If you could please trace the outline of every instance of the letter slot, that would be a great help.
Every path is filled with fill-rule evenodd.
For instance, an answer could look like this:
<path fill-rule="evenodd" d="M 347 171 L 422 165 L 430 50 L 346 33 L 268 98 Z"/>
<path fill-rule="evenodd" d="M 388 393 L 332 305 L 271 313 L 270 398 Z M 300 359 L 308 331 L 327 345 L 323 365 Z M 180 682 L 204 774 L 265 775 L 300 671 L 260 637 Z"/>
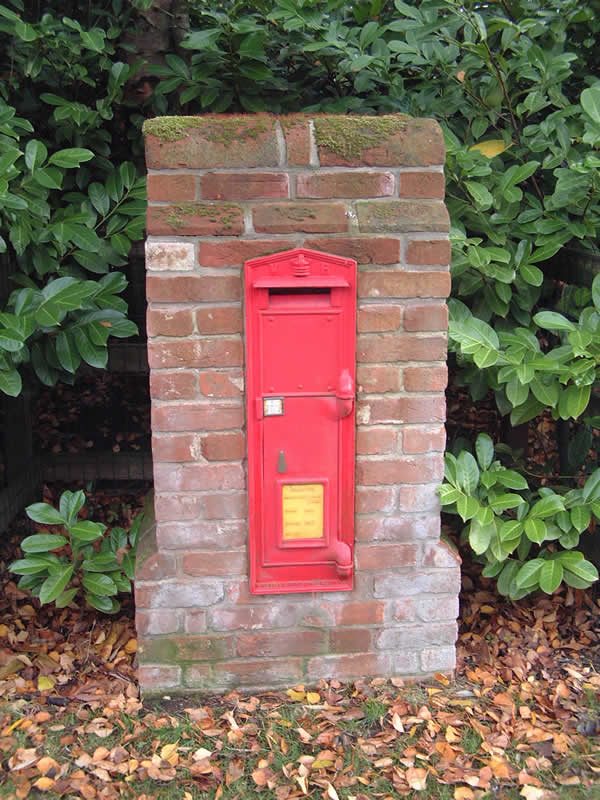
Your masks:
<path fill-rule="evenodd" d="M 271 593 L 351 590 L 353 571 L 356 296 L 356 263 L 349 259 L 302 249 L 251 260 L 245 266 L 246 385 L 247 389 L 250 586 L 252 593 Z"/>

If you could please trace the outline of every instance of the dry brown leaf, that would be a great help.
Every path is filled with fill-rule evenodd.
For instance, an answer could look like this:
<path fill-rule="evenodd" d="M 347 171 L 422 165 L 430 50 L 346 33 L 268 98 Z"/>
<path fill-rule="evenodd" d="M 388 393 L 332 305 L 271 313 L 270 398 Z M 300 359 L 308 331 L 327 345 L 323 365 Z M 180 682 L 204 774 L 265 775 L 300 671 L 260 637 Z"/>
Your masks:
<path fill-rule="evenodd" d="M 422 791 L 426 789 L 427 777 L 427 770 L 421 768 L 409 767 L 405 773 L 405 777 L 410 788 L 414 789 L 416 791 Z"/>

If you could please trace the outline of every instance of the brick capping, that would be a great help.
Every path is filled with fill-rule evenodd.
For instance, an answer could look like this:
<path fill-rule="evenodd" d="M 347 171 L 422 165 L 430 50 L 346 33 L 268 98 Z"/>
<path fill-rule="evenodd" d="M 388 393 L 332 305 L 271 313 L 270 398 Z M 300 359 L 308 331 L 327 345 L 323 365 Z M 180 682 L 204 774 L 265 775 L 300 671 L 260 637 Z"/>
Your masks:
<path fill-rule="evenodd" d="M 335 677 L 343 680 L 372 676 L 419 676 L 454 670 L 460 559 L 441 538 L 437 487 L 444 471 L 447 298 L 450 289 L 448 215 L 443 202 L 444 142 L 436 122 L 397 115 L 374 117 L 298 114 L 279 116 L 260 114 L 163 118 L 144 123 L 148 177 L 148 238 L 146 244 L 149 355 L 155 485 L 140 536 L 136 574 L 136 603 L 141 685 L 144 694 L 281 687 Z M 248 585 L 248 514 L 246 450 L 243 266 L 247 260 L 304 247 L 358 262 L 354 590 L 253 596 Z"/>

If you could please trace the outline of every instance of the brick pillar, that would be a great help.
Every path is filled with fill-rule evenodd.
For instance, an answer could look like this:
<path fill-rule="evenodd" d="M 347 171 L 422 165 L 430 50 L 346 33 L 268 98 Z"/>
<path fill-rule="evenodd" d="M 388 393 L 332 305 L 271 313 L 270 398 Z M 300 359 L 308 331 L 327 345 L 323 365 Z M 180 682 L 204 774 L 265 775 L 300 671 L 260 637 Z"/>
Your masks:
<path fill-rule="evenodd" d="M 262 115 L 159 118 L 145 124 L 148 183 L 147 297 L 156 522 L 148 527 L 135 582 L 141 685 L 144 692 L 272 687 L 315 682 L 319 677 L 418 676 L 454 669 L 459 577 L 458 557 L 439 540 L 440 524 L 436 488 L 443 476 L 447 312 L 445 300 L 450 288 L 448 217 L 443 201 L 444 140 L 435 121 L 403 117 L 275 116 Z M 252 596 L 248 589 L 246 465 L 242 268 L 247 259 L 300 246 L 350 257 L 358 261 L 357 422 L 355 587 L 353 591 Z"/>

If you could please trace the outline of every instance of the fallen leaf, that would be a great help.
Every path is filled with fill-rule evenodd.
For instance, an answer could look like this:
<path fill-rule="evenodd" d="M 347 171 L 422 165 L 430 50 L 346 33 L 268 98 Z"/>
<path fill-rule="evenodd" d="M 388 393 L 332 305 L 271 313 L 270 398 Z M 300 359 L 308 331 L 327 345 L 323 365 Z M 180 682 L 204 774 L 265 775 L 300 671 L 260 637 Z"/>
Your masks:
<path fill-rule="evenodd" d="M 330 799 L 331 800 L 339 800 L 339 796 L 336 790 L 333 785 L 329 782 L 327 782 L 326 787 L 327 787 L 326 791 L 327 795 Z"/>
<path fill-rule="evenodd" d="M 417 791 L 421 791 L 426 789 L 427 775 L 427 771 L 423 768 L 409 767 L 406 771 L 405 776 L 408 783 L 409 787 Z"/>

